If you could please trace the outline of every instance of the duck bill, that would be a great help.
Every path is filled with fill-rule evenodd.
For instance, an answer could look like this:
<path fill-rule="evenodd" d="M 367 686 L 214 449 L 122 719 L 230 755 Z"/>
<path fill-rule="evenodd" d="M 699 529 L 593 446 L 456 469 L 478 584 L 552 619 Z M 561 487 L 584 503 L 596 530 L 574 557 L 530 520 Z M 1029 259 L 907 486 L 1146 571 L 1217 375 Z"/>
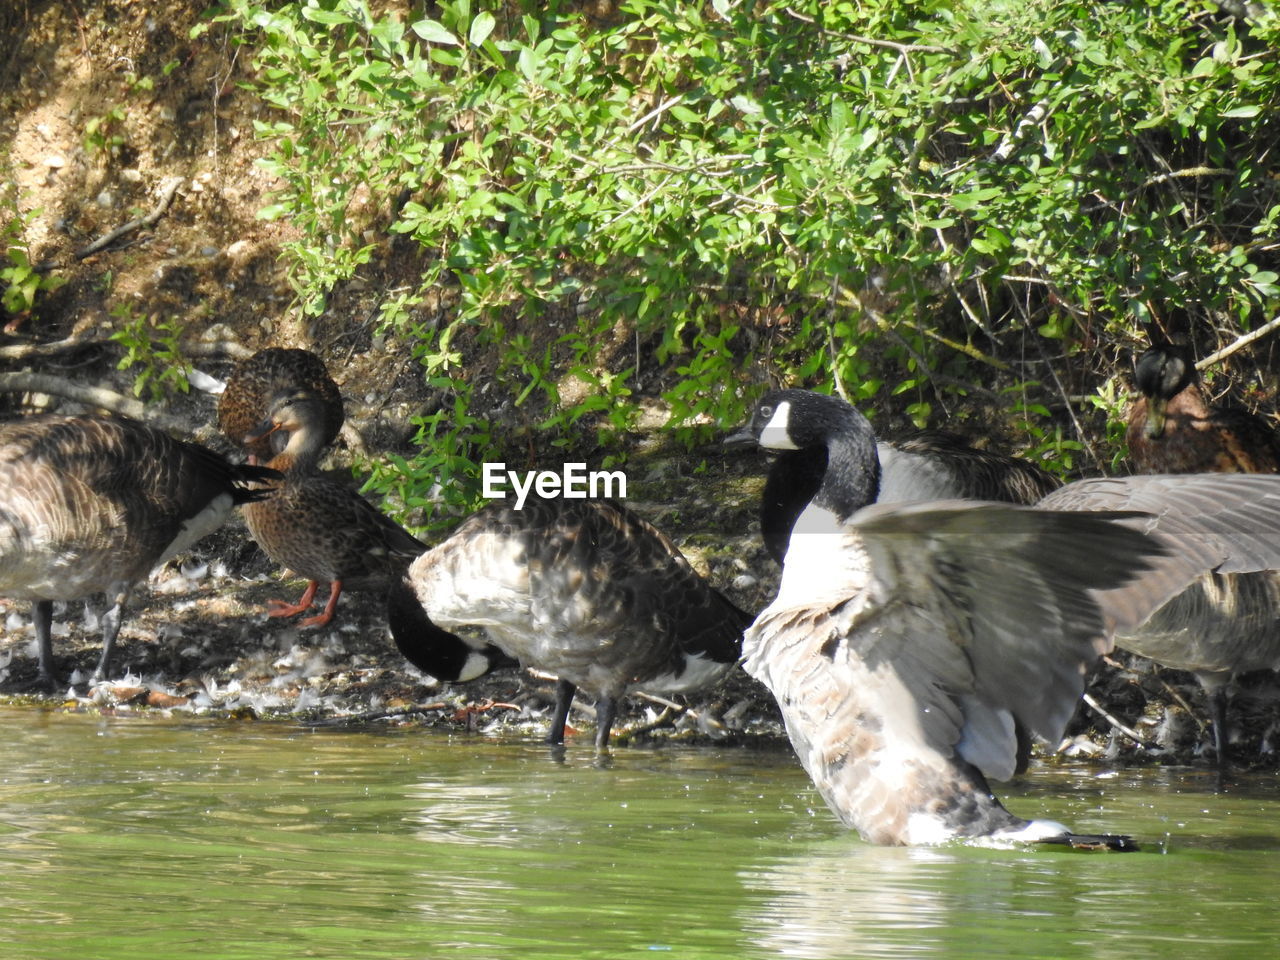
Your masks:
<path fill-rule="evenodd" d="M 247 444 L 258 442 L 273 433 L 280 428 L 279 424 L 267 419 L 262 422 L 246 435 L 243 442 Z"/>

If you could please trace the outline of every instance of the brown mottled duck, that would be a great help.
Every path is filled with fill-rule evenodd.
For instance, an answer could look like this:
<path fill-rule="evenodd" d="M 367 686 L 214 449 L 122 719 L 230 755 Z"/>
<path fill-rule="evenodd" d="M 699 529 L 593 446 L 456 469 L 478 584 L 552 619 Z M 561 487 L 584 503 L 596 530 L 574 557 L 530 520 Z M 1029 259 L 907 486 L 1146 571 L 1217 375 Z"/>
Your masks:
<path fill-rule="evenodd" d="M 239 364 L 233 372 L 219 398 L 217 413 L 219 430 L 235 444 L 245 448 L 254 462 L 264 462 L 283 449 L 282 435 L 274 435 L 248 440 L 267 414 L 268 405 L 282 391 L 301 389 L 309 390 L 323 409 L 318 424 L 321 449 L 335 439 L 344 421 L 343 401 L 337 386 L 331 378 L 323 361 L 312 352 L 300 349 L 271 347 L 261 350 Z"/>
<path fill-rule="evenodd" d="M 288 436 L 284 449 L 271 458 L 269 466 L 283 474 L 284 482 L 269 496 L 247 506 L 244 514 L 251 534 L 271 559 L 310 581 L 298 603 L 270 600 L 269 617 L 295 616 L 311 608 L 321 581 L 330 585 L 329 596 L 321 614 L 300 621 L 299 626 L 324 626 L 331 622 L 343 589 L 384 590 L 427 547 L 347 486 L 320 473 L 316 467 L 324 446 L 327 400 L 307 390 L 285 390 L 269 401 L 266 419 L 246 439 L 255 443 L 279 432 Z"/>

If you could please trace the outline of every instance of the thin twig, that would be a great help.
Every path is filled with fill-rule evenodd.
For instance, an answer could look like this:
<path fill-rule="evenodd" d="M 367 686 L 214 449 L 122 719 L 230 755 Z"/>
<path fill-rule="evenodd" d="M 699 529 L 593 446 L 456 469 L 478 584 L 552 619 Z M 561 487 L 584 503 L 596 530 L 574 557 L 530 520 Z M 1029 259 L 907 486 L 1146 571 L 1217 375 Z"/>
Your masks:
<path fill-rule="evenodd" d="M 67 338 L 62 340 L 40 343 L 23 343 L 0 346 L 0 360 L 21 360 L 33 357 L 49 357 L 64 353 L 90 348 L 118 348 L 118 344 L 110 339 L 92 338 Z M 253 354 L 252 350 L 235 341 L 225 340 L 203 341 L 205 340 L 184 341 L 180 348 L 183 354 L 194 357 L 226 356 L 232 359 L 244 359 Z"/>
<path fill-rule="evenodd" d="M 1196 363 L 1197 370 L 1203 370 L 1230 356 L 1248 345 L 1280 328 L 1280 315 L 1255 330 L 1242 336 L 1226 347 L 1208 356 Z"/>
<path fill-rule="evenodd" d="M 683 98 L 683 93 L 682 94 L 669 98 L 631 124 L 624 133 L 629 134 L 642 127 L 650 120 L 655 118 L 672 107 L 680 103 Z"/>
<path fill-rule="evenodd" d="M 825 34 L 838 37 L 854 42 L 896 50 L 903 53 L 917 52 L 932 53 L 948 53 L 953 52 L 948 48 L 930 45 L 908 44 L 833 31 L 819 25 L 814 18 L 802 14 L 790 8 L 785 8 L 785 12 L 794 19 L 817 26 L 819 30 Z"/>
<path fill-rule="evenodd" d="M 1048 100 L 1042 99 L 1032 106 L 1028 112 L 1020 118 L 1013 130 L 1005 136 L 992 154 L 992 160 L 1004 162 L 1012 154 L 1024 131 L 1029 127 L 1038 125 L 1044 118 L 1048 111 Z"/>
<path fill-rule="evenodd" d="M 1200 734 L 1204 735 L 1208 730 L 1208 724 L 1201 719 L 1178 690 L 1161 676 L 1160 681 L 1164 690 L 1193 720 L 1197 724 Z"/>
<path fill-rule="evenodd" d="M 1125 724 L 1105 709 L 1091 694 L 1086 692 L 1083 696 L 1084 703 L 1095 711 L 1115 729 L 1130 739 L 1139 747 L 1148 751 L 1155 751 L 1159 749 L 1158 745 L 1152 743 L 1141 736 L 1137 731 Z"/>
<path fill-rule="evenodd" d="M 174 177 L 162 189 L 158 203 L 151 212 L 144 216 L 131 221 L 89 244 L 75 254 L 75 260 L 82 260 L 101 250 L 119 238 L 140 228 L 153 226 L 167 211 L 182 181 L 182 177 Z"/>

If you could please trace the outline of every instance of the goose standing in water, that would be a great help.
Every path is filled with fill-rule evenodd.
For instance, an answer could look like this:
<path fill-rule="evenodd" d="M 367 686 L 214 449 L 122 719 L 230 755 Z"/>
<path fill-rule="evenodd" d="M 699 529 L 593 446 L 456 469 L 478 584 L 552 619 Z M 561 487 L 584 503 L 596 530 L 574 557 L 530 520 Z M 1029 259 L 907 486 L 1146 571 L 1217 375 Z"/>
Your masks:
<path fill-rule="evenodd" d="M 235 465 L 199 444 L 174 439 L 159 429 L 125 418 L 44 414 L 0 424 L 0 596 L 33 601 L 33 620 L 37 639 L 39 684 L 51 689 L 54 684 L 50 630 L 53 600 L 73 600 L 105 591 L 110 607 L 102 619 L 103 647 L 92 678 L 105 680 L 131 588 L 161 562 L 183 551 L 223 524 L 235 505 L 247 505 L 271 492 L 251 485 L 280 477 L 275 471 L 255 466 Z"/>
<path fill-rule="evenodd" d="M 1007 779 L 1024 766 L 1029 745 L 1017 735 L 1019 727 L 1051 741 L 1060 736 L 1082 691 L 1084 673 L 1116 631 L 1130 631 L 1207 569 L 1280 563 L 1280 544 L 1249 524 L 1280 525 L 1280 478 L 1188 478 L 1172 486 L 1095 480 L 1069 485 L 1056 510 L 1046 497 L 1042 508 L 960 501 L 873 505 L 881 478 L 873 433 L 867 420 L 842 401 L 804 391 L 774 391 L 761 400 L 747 435 L 762 446 L 785 451 L 825 446 L 829 458 L 818 491 L 794 524 L 778 596 L 744 635 L 745 668 L 773 690 L 800 760 L 837 816 L 874 843 L 934 843 L 964 837 L 1129 847 L 1128 838 L 1076 836 L 1060 824 L 1016 818 L 990 793 L 986 778 Z M 1136 514 L 1147 500 L 1159 501 L 1156 515 Z M 1222 481 L 1273 480 L 1261 488 Z"/>
<path fill-rule="evenodd" d="M 606 749 L 619 699 L 634 688 L 659 693 L 686 693 L 708 686 L 729 671 L 740 655 L 742 632 L 752 619 L 699 576 L 672 542 L 655 527 L 611 500 L 543 500 L 530 497 L 521 510 L 496 502 L 469 518 L 445 541 L 416 559 L 389 599 L 389 618 L 393 637 L 406 658 L 439 679 L 470 680 L 512 659 L 558 676 L 556 700 L 547 743 L 562 743 L 569 706 L 578 687 L 597 698 L 596 748 Z M 484 627 L 491 643 L 471 645 L 450 631 L 466 626 Z"/>
<path fill-rule="evenodd" d="M 256 444 L 279 431 L 289 436 L 284 448 L 270 459 L 269 466 L 283 475 L 284 481 L 272 494 L 248 505 L 244 512 L 249 532 L 272 560 L 310 581 L 298 603 L 272 599 L 268 612 L 269 617 L 291 617 L 310 609 L 321 581 L 330 585 L 329 594 L 322 613 L 299 621 L 299 626 L 324 626 L 331 622 L 343 589 L 385 589 L 427 547 L 371 505 L 354 490 L 319 473 L 316 467 L 325 443 L 327 402 L 308 389 L 289 389 L 271 399 L 266 419 L 245 440 Z"/>

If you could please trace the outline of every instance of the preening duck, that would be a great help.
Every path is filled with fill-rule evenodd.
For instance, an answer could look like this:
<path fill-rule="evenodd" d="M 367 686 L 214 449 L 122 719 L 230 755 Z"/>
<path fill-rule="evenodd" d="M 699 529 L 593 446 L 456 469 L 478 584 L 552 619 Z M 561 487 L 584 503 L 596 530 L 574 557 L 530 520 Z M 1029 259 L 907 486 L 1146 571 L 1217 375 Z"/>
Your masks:
<path fill-rule="evenodd" d="M 741 634 L 752 619 L 699 576 L 673 543 L 656 528 L 617 503 L 606 500 L 543 500 L 530 497 L 521 511 L 497 501 L 466 520 L 447 540 L 416 559 L 390 596 L 389 617 L 393 637 L 406 658 L 439 679 L 471 680 L 510 659 L 557 675 L 556 703 L 546 742 L 563 743 L 565 722 L 574 693 L 579 688 L 596 697 L 596 748 L 606 749 L 619 699 L 635 688 L 658 693 L 687 693 L 710 685 L 735 665 L 741 650 Z M 469 643 L 450 631 L 469 625 L 486 629 L 489 644 Z"/>
<path fill-rule="evenodd" d="M 248 505 L 244 512 L 250 533 L 271 559 L 310 581 L 298 604 L 272 599 L 267 615 L 274 617 L 294 616 L 310 609 L 321 581 L 331 586 L 323 612 L 298 622 L 300 626 L 324 626 L 331 622 L 343 589 L 385 589 L 427 547 L 371 505 L 354 490 L 317 472 L 317 464 L 325 442 L 327 402 L 307 389 L 289 389 L 269 401 L 267 418 L 246 439 L 252 443 L 280 432 L 289 435 L 283 450 L 271 458 L 269 466 L 283 475 L 283 481 L 271 495 Z"/>
<path fill-rule="evenodd" d="M 1141 355 L 1135 367 L 1135 384 L 1143 396 L 1131 405 L 1126 435 L 1132 466 L 1139 472 L 1157 474 L 1212 472 L 1275 473 L 1280 470 L 1280 442 L 1273 427 L 1264 419 L 1247 411 L 1210 405 L 1203 392 L 1190 346 L 1159 341 Z"/>
<path fill-rule="evenodd" d="M 39 682 L 48 688 L 54 685 L 50 631 L 53 600 L 73 600 L 104 591 L 111 606 L 102 619 L 103 649 L 93 679 L 105 679 L 131 587 L 163 561 L 187 549 L 226 520 L 235 505 L 250 503 L 270 492 L 253 485 L 279 476 L 264 467 L 231 464 L 223 457 L 195 443 L 175 439 L 159 429 L 125 418 L 44 414 L 0 424 L 0 596 L 33 601 L 33 619 L 38 644 Z"/>
<path fill-rule="evenodd" d="M 774 691 L 800 760 L 837 816 L 874 843 L 930 843 L 965 837 L 1130 847 L 1127 837 L 1075 835 L 1060 824 L 1016 818 L 991 795 L 986 779 L 1011 777 L 1028 758 L 1018 726 L 1050 741 L 1059 737 L 1082 691 L 1084 673 L 1115 632 L 1130 632 L 1207 570 L 1264 562 L 1280 548 L 1249 525 L 1261 513 L 1280 519 L 1280 482 L 1261 493 L 1246 483 L 1261 478 L 1191 477 L 1158 488 L 1142 478 L 1070 484 L 1035 507 L 960 501 L 874 505 L 880 474 L 871 425 L 843 401 L 803 391 L 773 391 L 760 402 L 749 431 L 761 446 L 788 451 L 825 446 L 829 459 L 819 489 L 794 526 L 778 596 L 744 635 L 745 668 Z M 1135 514 L 1151 504 L 1158 514 Z"/>
<path fill-rule="evenodd" d="M 344 421 L 343 401 L 338 388 L 320 357 L 308 350 L 272 347 L 259 351 L 237 365 L 219 398 L 217 413 L 219 430 L 234 444 L 245 448 L 253 462 L 264 462 L 283 449 L 283 434 L 246 439 L 255 434 L 272 400 L 282 392 L 293 390 L 305 390 L 315 397 L 321 410 L 316 427 L 320 436 L 320 448 L 325 447 L 335 439 Z"/>

